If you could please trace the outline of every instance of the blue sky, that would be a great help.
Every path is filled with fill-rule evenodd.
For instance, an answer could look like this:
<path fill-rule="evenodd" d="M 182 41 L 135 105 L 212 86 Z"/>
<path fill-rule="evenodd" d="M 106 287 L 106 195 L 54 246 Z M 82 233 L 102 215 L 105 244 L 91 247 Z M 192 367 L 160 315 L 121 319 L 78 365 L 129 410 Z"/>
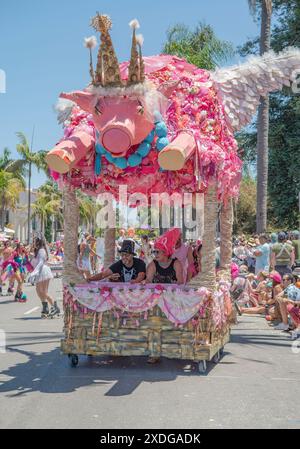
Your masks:
<path fill-rule="evenodd" d="M 89 26 L 90 19 L 97 11 L 110 15 L 113 21 L 112 37 L 120 62 L 129 58 L 131 35 L 128 23 L 132 18 L 137 18 L 141 26 L 140 32 L 144 35 L 145 40 L 143 53 L 148 56 L 160 53 L 166 38 L 166 29 L 177 23 L 183 23 L 193 28 L 201 21 L 211 25 L 219 38 L 232 42 L 236 46 L 244 43 L 247 38 L 256 36 L 259 32 L 259 25 L 255 23 L 249 13 L 247 0 L 155 0 L 149 1 L 125 0 L 87 0 L 83 1 L 73 0 L 13 0 L 0 2 L 0 68 L 6 72 L 6 94 L 0 93 L 0 153 L 6 146 L 17 156 L 15 148 L 17 143 L 15 131 L 23 131 L 30 141 L 34 125 L 36 130 L 32 150 L 51 149 L 63 134 L 61 128 L 57 123 L 53 108 L 60 92 L 83 88 L 89 83 L 89 61 L 88 52 L 83 45 L 83 38 L 95 33 Z M 43 175 L 34 171 L 33 186 L 38 187 L 45 179 Z"/>

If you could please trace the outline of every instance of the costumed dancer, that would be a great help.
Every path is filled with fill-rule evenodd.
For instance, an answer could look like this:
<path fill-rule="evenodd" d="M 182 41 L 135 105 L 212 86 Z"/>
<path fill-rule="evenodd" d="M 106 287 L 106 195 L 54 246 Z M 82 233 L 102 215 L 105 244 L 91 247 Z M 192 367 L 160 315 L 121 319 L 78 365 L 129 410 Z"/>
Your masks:
<path fill-rule="evenodd" d="M 9 286 L 8 293 L 12 292 L 11 284 L 12 286 L 16 280 L 17 282 L 17 290 L 15 296 L 15 301 L 22 302 L 26 302 L 27 298 L 23 291 L 23 279 L 21 273 L 21 266 L 19 262 L 15 261 L 13 257 L 9 258 L 11 259 L 4 261 L 2 265 L 3 272 L 2 277 L 3 282 L 7 277 L 9 280 Z"/>
<path fill-rule="evenodd" d="M 29 256 L 29 252 L 27 248 L 25 247 L 23 247 L 23 254 L 22 265 L 24 268 L 25 273 L 24 274 L 24 279 L 27 273 L 31 273 L 33 271 L 33 267 L 30 262 Z"/>
<path fill-rule="evenodd" d="M 2 296 L 2 274 L 3 274 L 2 270 L 3 258 L 3 249 L 1 246 L 0 251 L 0 296 Z"/>
<path fill-rule="evenodd" d="M 28 258 L 28 254 L 25 248 L 19 243 L 18 243 L 13 254 L 14 261 L 18 264 L 18 270 L 23 284 L 25 281 L 26 271 L 30 273 L 33 269 L 32 265 L 30 263 Z"/>
<path fill-rule="evenodd" d="M 59 315 L 60 311 L 56 301 L 55 301 L 49 296 L 48 292 L 50 280 L 54 278 L 50 268 L 47 264 L 48 257 L 48 253 L 46 245 L 44 239 L 40 238 L 36 238 L 34 244 L 34 257 L 31 262 L 34 269 L 30 276 L 29 281 L 36 283 L 36 291 L 42 303 L 42 308 L 41 317 L 43 318 L 48 316 L 52 317 L 56 315 Z M 49 312 L 48 302 L 51 307 Z"/>
<path fill-rule="evenodd" d="M 4 243 L 4 247 L 2 255 L 2 270 L 1 279 L 3 283 L 7 277 L 9 278 L 9 284 L 7 292 L 7 294 L 13 294 L 14 290 L 13 292 L 14 281 L 11 276 L 8 276 L 8 275 L 13 273 L 4 267 L 4 263 L 12 258 L 13 250 L 9 241 L 5 241 Z"/>

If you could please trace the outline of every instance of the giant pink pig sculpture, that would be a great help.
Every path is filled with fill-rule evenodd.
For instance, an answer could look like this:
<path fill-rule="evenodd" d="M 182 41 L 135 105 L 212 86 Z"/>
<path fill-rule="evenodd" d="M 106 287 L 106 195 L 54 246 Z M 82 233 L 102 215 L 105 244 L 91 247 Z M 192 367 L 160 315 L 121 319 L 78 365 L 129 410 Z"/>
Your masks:
<path fill-rule="evenodd" d="M 65 125 L 65 137 L 47 154 L 47 161 L 54 178 L 95 194 L 107 191 L 116 194 L 121 184 L 127 184 L 129 193 L 138 192 L 149 194 L 155 192 L 194 192 L 205 191 L 211 177 L 217 178 L 219 199 L 237 195 L 242 165 L 237 153 L 237 146 L 233 133 L 249 122 L 256 110 L 260 96 L 289 84 L 294 70 L 300 68 L 300 51 L 290 50 L 279 55 L 267 54 L 262 57 L 252 58 L 251 62 L 232 68 L 222 69 L 212 73 L 198 68 L 175 56 L 164 55 L 142 58 L 142 36 L 136 36 L 137 20 L 132 21 L 133 35 L 130 61 L 119 66 L 109 34 L 111 23 L 109 17 L 98 14 L 92 21 L 94 28 L 102 34 L 96 71 L 90 69 L 92 83 L 85 90 L 60 94 L 61 99 L 72 100 L 60 106 L 60 119 Z"/>

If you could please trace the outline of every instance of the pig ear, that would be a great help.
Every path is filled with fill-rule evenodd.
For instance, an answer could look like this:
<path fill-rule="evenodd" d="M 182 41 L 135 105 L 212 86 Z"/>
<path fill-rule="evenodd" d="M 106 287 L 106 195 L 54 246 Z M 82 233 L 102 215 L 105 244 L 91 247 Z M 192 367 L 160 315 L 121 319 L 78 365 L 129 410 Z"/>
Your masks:
<path fill-rule="evenodd" d="M 66 93 L 62 93 L 60 94 L 60 98 L 62 98 L 70 100 L 77 104 L 80 108 L 87 112 L 92 113 L 94 112 L 94 107 L 97 100 L 95 95 L 88 92 L 80 91 L 73 91 L 75 92 Z"/>
<path fill-rule="evenodd" d="M 169 98 L 178 85 L 180 81 L 181 80 L 175 80 L 173 81 L 168 81 L 159 86 L 158 91 L 167 98 Z"/>

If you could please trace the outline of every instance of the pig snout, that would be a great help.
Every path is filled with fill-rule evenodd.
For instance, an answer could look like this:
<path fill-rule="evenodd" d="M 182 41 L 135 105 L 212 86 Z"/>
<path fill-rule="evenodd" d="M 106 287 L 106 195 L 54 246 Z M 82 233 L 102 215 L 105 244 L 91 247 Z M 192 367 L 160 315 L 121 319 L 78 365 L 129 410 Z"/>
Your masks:
<path fill-rule="evenodd" d="M 113 155 L 117 157 L 124 156 L 129 149 L 133 145 L 134 139 L 134 133 L 135 129 L 133 122 L 129 122 L 125 124 L 121 123 L 114 123 L 107 126 L 102 130 L 102 143 L 103 147 Z"/>

